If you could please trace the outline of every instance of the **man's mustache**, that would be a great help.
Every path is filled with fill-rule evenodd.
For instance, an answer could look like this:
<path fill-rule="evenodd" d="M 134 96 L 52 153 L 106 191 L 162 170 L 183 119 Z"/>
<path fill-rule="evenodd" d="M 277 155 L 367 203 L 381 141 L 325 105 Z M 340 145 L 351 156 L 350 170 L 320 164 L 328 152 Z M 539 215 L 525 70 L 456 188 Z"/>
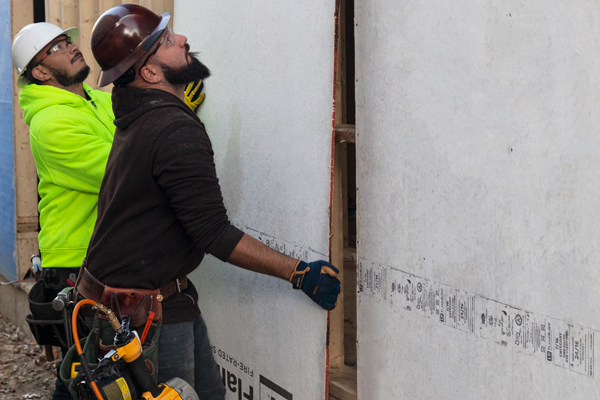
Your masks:
<path fill-rule="evenodd" d="M 83 60 L 83 56 L 81 52 L 77 52 L 72 59 L 71 62 L 73 64 L 75 60 L 78 56 L 82 56 L 81 57 Z"/>

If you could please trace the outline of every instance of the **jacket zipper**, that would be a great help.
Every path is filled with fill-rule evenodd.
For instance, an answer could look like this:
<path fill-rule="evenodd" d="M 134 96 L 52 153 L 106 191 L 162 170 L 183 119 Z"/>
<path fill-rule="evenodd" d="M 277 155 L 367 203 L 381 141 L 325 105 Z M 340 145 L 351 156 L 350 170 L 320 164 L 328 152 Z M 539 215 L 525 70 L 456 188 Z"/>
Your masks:
<path fill-rule="evenodd" d="M 101 123 L 102 123 L 110 132 L 112 127 L 106 125 L 104 122 L 103 118 L 100 117 L 100 115 L 98 115 L 98 110 L 99 110 L 96 104 L 91 98 L 92 97 L 88 95 L 90 94 L 87 94 L 88 97 L 90 97 L 90 99 L 89 101 L 94 108 L 95 109 L 94 112 L 98 118 Z M 114 130 L 111 131 L 114 132 Z M 86 102 L 87 104 L 87 101 Z"/>

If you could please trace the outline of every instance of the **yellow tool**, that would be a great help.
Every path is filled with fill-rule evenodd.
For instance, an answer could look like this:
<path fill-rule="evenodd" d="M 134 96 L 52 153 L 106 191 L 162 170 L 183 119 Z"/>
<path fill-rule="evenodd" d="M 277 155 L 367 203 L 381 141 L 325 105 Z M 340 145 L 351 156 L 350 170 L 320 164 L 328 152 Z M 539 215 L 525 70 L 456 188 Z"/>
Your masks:
<path fill-rule="evenodd" d="M 189 384 L 180 378 L 174 378 L 163 384 L 156 385 L 148 369 L 142 356 L 142 344 L 136 332 L 129 329 L 129 317 L 124 318 L 121 324 L 112 311 L 100 304 L 89 300 L 83 300 L 77 304 L 73 313 L 73 321 L 75 321 L 80 307 L 85 304 L 91 304 L 98 310 L 107 315 L 111 325 L 116 330 L 114 342 L 116 349 L 108 352 L 92 372 L 84 355 L 75 329 L 73 333 L 80 361 L 79 372 L 75 374 L 84 373 L 86 381 L 98 400 L 132 400 L 137 399 L 154 400 L 198 400 L 197 394 Z M 138 397 L 131 378 L 133 378 L 142 391 L 141 397 Z M 76 364 L 72 364 L 72 376 Z M 124 361 L 126 368 L 120 368 Z"/>
<path fill-rule="evenodd" d="M 81 363 L 77 362 L 73 362 L 71 365 L 71 379 L 74 379 L 77 375 L 81 369 Z"/>

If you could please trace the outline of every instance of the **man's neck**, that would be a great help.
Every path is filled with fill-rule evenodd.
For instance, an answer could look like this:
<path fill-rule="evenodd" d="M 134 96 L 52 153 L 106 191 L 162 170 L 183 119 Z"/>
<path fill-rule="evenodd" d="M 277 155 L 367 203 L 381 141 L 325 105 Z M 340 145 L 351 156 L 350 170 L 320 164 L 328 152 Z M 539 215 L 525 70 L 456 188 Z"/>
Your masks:
<path fill-rule="evenodd" d="M 85 99 L 87 99 L 87 97 L 83 87 L 83 83 L 80 83 L 69 86 L 64 86 L 59 84 L 55 82 L 48 82 L 47 85 L 56 87 L 73 93 L 80 96 Z"/>
<path fill-rule="evenodd" d="M 155 89 L 164 91 L 172 94 L 176 96 L 185 102 L 185 85 L 178 85 L 176 86 L 168 84 L 161 83 L 155 84 L 150 84 L 140 80 L 140 81 L 137 80 L 131 84 L 131 87 L 135 87 L 145 89 Z"/>

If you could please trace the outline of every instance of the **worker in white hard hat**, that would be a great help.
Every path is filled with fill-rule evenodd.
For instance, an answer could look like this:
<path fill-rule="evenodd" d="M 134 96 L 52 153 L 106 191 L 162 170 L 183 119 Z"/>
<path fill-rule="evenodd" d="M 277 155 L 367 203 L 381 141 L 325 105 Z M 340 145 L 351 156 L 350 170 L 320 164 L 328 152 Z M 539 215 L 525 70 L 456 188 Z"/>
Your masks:
<path fill-rule="evenodd" d="M 73 286 L 86 253 L 96 220 L 98 195 L 113 140 L 115 129 L 110 93 L 94 90 L 83 82 L 91 71 L 75 41 L 80 31 L 75 27 L 64 30 L 53 24 L 43 22 L 26 25 L 14 38 L 12 46 L 12 61 L 19 75 L 17 85 L 22 88 L 19 94 L 19 101 L 26 124 L 30 126 L 30 141 L 39 179 L 39 201 L 40 223 L 39 244 L 42 262 L 42 273 L 30 296 L 30 301 L 49 304 L 58 292 L 68 286 Z M 35 315 L 32 307 L 32 315 L 27 318 L 38 344 L 60 346 L 65 353 L 68 347 L 62 330 L 47 325 L 48 314 Z M 194 111 L 203 100 L 202 83 L 198 81 L 189 84 L 186 90 L 186 104 Z M 61 380 L 57 379 L 53 399 L 72 399 L 71 395 Z M 57 313 L 57 318 L 61 319 L 63 314 Z"/>
<path fill-rule="evenodd" d="M 50 303 L 59 291 L 68 286 L 73 286 L 86 251 L 96 221 L 98 193 L 113 140 L 115 128 L 110 94 L 90 88 L 84 81 L 91 70 L 75 42 L 79 32 L 77 28 L 62 29 L 50 23 L 34 23 L 26 26 L 14 37 L 12 48 L 12 61 L 19 75 L 17 85 L 22 88 L 19 94 L 19 101 L 26 124 L 30 126 L 30 141 L 39 179 L 39 201 L 40 223 L 39 244 L 42 262 L 42 272 L 29 301 Z M 65 353 L 67 344 L 62 325 L 57 325 L 58 330 L 36 321 L 48 321 L 48 314 L 32 308 L 32 315 L 27 318 L 39 344 L 60 346 Z M 69 391 L 61 380 L 57 379 L 53 399 L 72 399 Z"/>

